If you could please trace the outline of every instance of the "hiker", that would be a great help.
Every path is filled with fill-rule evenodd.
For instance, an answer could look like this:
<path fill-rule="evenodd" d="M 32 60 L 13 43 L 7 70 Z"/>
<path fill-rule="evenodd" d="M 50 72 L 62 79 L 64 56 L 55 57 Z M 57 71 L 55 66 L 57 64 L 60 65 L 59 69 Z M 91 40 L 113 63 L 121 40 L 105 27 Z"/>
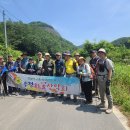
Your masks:
<path fill-rule="evenodd" d="M 4 83 L 3 84 L 4 88 L 4 94 L 7 95 L 8 95 L 6 82 L 7 70 L 4 64 L 4 61 L 3 56 L 0 56 L 0 84 Z"/>
<path fill-rule="evenodd" d="M 15 64 L 16 68 L 16 73 L 22 73 L 21 66 L 21 57 L 18 57 L 16 60 Z"/>
<path fill-rule="evenodd" d="M 75 59 L 77 62 L 77 64 L 80 56 L 80 54 L 79 53 L 75 53 L 74 55 Z"/>
<path fill-rule="evenodd" d="M 49 58 L 51 57 L 49 53 L 45 53 L 45 58 L 43 62 L 42 69 L 44 76 L 53 76 L 54 64 L 52 60 Z"/>
<path fill-rule="evenodd" d="M 27 53 L 24 53 L 20 56 L 22 57 L 21 64 L 21 69 L 22 73 L 25 73 L 26 67 L 28 63 L 28 60 Z"/>
<path fill-rule="evenodd" d="M 38 55 L 38 59 L 36 61 L 36 66 L 37 72 L 36 70 L 37 75 L 42 75 L 42 67 L 44 59 L 42 53 L 43 52 L 38 52 L 37 57 Z"/>
<path fill-rule="evenodd" d="M 26 66 L 25 73 L 28 74 L 32 75 L 36 74 L 36 66 L 35 65 L 32 57 L 30 57 L 27 65 Z M 36 95 L 36 91 L 34 91 L 30 90 L 30 95 L 34 97 L 34 99 Z"/>
<path fill-rule="evenodd" d="M 95 73 L 96 75 L 96 65 L 99 59 L 99 56 L 97 56 L 97 51 L 95 50 L 91 50 L 90 52 L 90 56 L 91 58 L 89 63 L 92 69 L 93 69 Z M 93 85 L 92 90 L 96 91 L 95 92 L 94 95 L 98 95 L 98 84 L 96 76 L 95 76 L 93 80 Z"/>
<path fill-rule="evenodd" d="M 53 76 L 54 66 L 54 64 L 52 60 L 50 59 L 51 57 L 49 53 L 45 53 L 45 58 L 43 62 L 42 68 L 42 72 L 44 76 Z M 45 97 L 49 95 L 49 93 L 48 92 L 44 92 L 44 95 L 43 96 Z M 52 96 L 54 95 L 53 93 Z"/>
<path fill-rule="evenodd" d="M 62 58 L 61 57 L 61 53 L 57 52 L 56 54 L 55 67 L 55 76 L 63 76 L 65 74 L 63 73 L 64 67 L 64 62 Z"/>
<path fill-rule="evenodd" d="M 8 60 L 6 64 L 5 65 L 8 70 L 8 72 L 15 72 L 16 71 L 15 62 L 14 60 L 13 62 L 13 57 L 10 53 L 10 55 L 8 55 Z M 17 95 L 16 91 L 17 93 L 17 88 L 16 87 L 8 86 L 9 95 L 10 93 L 11 95 L 14 91 L 16 96 Z"/>
<path fill-rule="evenodd" d="M 99 89 L 100 96 L 101 98 L 101 103 L 97 106 L 100 108 L 105 108 L 105 95 L 106 95 L 108 102 L 108 109 L 106 111 L 107 115 L 108 114 L 112 112 L 113 105 L 113 101 L 110 89 L 112 75 L 113 69 L 113 64 L 111 60 L 107 58 L 106 50 L 102 48 L 98 50 L 98 54 L 100 58 L 98 61 L 97 66 L 97 74 Z"/>
<path fill-rule="evenodd" d="M 81 82 L 81 86 L 83 91 L 85 95 L 86 100 L 85 103 L 88 104 L 92 103 L 92 82 L 91 73 L 91 69 L 88 63 L 86 63 L 86 59 L 83 57 L 79 57 L 79 61 L 78 59 L 79 64 L 80 64 L 78 69 L 78 73 L 80 76 Z"/>
<path fill-rule="evenodd" d="M 75 59 L 71 58 L 71 55 L 69 51 L 68 51 L 64 53 L 65 63 L 65 71 L 66 77 L 76 77 L 77 73 L 78 64 Z M 73 101 L 76 102 L 77 100 L 77 96 L 75 95 L 73 95 L 74 97 Z M 70 95 L 67 95 L 67 96 L 66 100 L 70 99 Z"/>
<path fill-rule="evenodd" d="M 55 65 L 55 76 L 59 77 L 63 77 L 64 75 L 64 62 L 61 56 L 61 53 L 58 52 L 54 55 L 56 56 Z M 63 94 L 61 94 L 60 93 L 59 98 L 63 98 Z"/>
<path fill-rule="evenodd" d="M 25 73 L 27 74 L 31 74 L 32 75 L 36 74 L 36 65 L 35 65 L 32 57 L 30 57 L 28 62 L 29 62 L 26 66 Z"/>

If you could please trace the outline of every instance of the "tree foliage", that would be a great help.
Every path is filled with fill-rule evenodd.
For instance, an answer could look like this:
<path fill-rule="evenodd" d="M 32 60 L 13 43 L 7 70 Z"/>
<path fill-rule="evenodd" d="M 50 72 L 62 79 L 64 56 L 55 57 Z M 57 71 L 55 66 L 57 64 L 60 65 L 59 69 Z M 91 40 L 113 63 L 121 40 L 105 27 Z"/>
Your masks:
<path fill-rule="evenodd" d="M 45 23 L 39 22 L 32 22 L 28 24 L 26 24 L 22 22 L 21 21 L 17 22 L 8 21 L 7 24 L 7 29 L 8 43 L 10 47 L 11 45 L 14 49 L 19 50 L 25 52 L 29 53 L 28 54 L 33 56 L 34 55 L 39 51 L 43 52 L 43 53 L 47 52 L 51 52 L 55 53 L 58 51 L 63 52 L 66 50 L 70 50 L 72 51 L 76 49 L 76 47 L 70 42 L 61 37 L 59 33 L 51 26 Z M 3 32 L 3 24 L 1 21 L 0 26 L 0 42 L 1 44 L 5 41 L 2 40 L 4 39 Z"/>

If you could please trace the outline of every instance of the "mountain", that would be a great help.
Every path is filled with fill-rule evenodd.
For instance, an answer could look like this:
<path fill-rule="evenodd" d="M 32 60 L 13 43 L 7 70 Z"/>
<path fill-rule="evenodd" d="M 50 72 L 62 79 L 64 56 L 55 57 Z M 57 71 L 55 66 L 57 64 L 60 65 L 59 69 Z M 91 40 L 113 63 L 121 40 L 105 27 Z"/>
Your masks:
<path fill-rule="evenodd" d="M 113 44 L 117 46 L 120 46 L 125 45 L 126 47 L 126 48 L 130 49 L 130 37 L 123 37 L 118 39 L 117 39 L 111 42 Z"/>
<path fill-rule="evenodd" d="M 32 22 L 27 24 L 20 21 L 18 22 L 7 21 L 7 29 L 8 45 L 13 47 L 14 49 L 19 50 L 25 52 L 29 53 L 28 54 L 33 56 L 34 55 L 39 51 L 43 52 L 43 53 L 47 52 L 51 53 L 55 53 L 59 51 L 62 52 L 69 50 L 73 51 L 74 50 L 78 48 L 71 42 L 63 38 L 62 37 L 52 26 L 45 23 L 39 21 L 37 22 Z M 1 22 L 0 25 L 0 44 L 2 44 L 4 43 L 3 28 L 3 22 Z"/>

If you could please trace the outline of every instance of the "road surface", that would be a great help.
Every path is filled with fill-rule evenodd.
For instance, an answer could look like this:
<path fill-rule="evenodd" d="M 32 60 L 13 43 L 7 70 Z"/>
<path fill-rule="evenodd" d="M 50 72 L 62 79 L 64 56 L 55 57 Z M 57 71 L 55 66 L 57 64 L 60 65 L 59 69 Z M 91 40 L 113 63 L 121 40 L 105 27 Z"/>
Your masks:
<path fill-rule="evenodd" d="M 5 97 L 6 98 L 2 100 L 0 96 L 0 130 L 125 130 L 121 123 L 120 122 L 116 117 L 114 114 L 105 114 L 104 110 L 96 109 L 95 104 L 96 106 L 96 99 L 94 99 L 94 103 L 91 105 L 84 105 L 80 100 L 76 103 L 71 102 L 73 101 L 63 101 L 62 99 L 49 97 L 48 99 L 37 97 L 34 99 L 29 95 L 21 95 L 17 96 Z"/>

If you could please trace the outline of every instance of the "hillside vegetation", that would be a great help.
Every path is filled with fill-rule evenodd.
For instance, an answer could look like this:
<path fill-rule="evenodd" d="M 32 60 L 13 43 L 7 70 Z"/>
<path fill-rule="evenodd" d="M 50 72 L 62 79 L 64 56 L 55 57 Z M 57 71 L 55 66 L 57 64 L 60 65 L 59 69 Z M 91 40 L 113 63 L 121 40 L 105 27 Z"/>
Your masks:
<path fill-rule="evenodd" d="M 7 24 L 7 30 L 8 42 L 9 46 L 15 48 L 13 49 L 19 50 L 25 52 L 26 52 L 30 55 L 34 55 L 39 51 L 43 52 L 43 53 L 47 52 L 51 53 L 55 53 L 58 51 L 62 52 L 66 50 L 70 50 L 72 51 L 76 49 L 76 46 L 72 43 L 68 41 L 61 37 L 59 33 L 51 26 L 45 23 L 39 22 L 32 22 L 28 24 L 26 24 L 22 22 L 16 22 L 8 21 Z M 3 44 L 4 42 L 3 29 L 3 24 L 1 21 L 0 26 L 0 44 Z"/>

